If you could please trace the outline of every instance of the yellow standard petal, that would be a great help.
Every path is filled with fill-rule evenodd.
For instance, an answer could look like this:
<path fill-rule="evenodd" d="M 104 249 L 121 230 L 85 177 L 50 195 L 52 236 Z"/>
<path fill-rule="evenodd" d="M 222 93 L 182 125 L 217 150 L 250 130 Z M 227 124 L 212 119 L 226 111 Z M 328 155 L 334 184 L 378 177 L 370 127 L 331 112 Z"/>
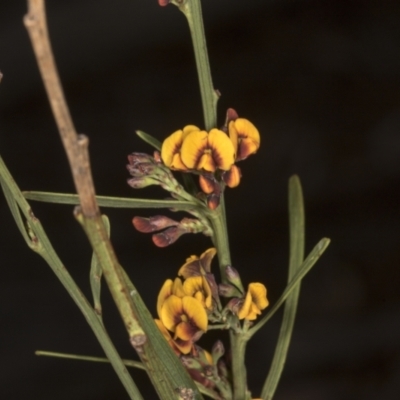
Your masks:
<path fill-rule="evenodd" d="M 265 309 L 269 303 L 266 296 L 267 292 L 266 288 L 263 284 L 259 283 L 250 283 L 243 303 L 237 314 L 239 319 L 256 320 L 257 316 L 261 314 L 261 310 Z"/>
<path fill-rule="evenodd" d="M 246 294 L 244 302 L 237 314 L 239 319 L 244 319 L 249 315 L 251 308 L 252 301 L 250 292 L 248 291 Z"/>
<path fill-rule="evenodd" d="M 236 161 L 240 161 L 246 158 L 250 155 L 256 152 L 260 146 L 260 136 L 259 132 L 255 126 L 248 120 L 243 118 L 237 118 L 237 119 L 229 123 L 229 135 L 235 149 L 236 153 Z"/>
<path fill-rule="evenodd" d="M 267 290 L 265 286 L 261 283 L 250 283 L 248 289 L 250 293 L 252 298 L 252 302 L 261 310 L 265 309 L 269 304 L 269 303 L 267 299 Z"/>
<path fill-rule="evenodd" d="M 193 255 L 186 259 L 186 263 L 182 266 L 178 272 L 178 276 L 182 276 L 186 279 L 191 276 L 195 276 L 204 275 L 211 272 L 211 263 L 213 258 L 217 252 L 216 248 L 211 248 L 202 253 L 200 257 Z"/>
<path fill-rule="evenodd" d="M 205 277 L 203 276 L 196 276 L 187 278 L 183 285 L 183 290 L 187 296 L 191 296 L 197 299 L 201 303 L 204 308 L 211 310 L 212 308 L 212 296 L 211 289 Z"/>
<path fill-rule="evenodd" d="M 231 140 L 229 138 L 224 132 L 218 129 L 214 128 L 209 132 L 208 139 L 209 148 L 211 149 L 212 153 L 212 157 L 218 169 L 225 170 L 225 171 L 229 170 L 234 163 L 235 157 L 235 150 Z"/>
<path fill-rule="evenodd" d="M 196 326 L 199 329 L 205 332 L 207 331 L 208 323 L 208 319 L 207 314 L 204 308 L 200 302 L 193 297 L 185 296 L 182 300 L 183 307 L 183 311 L 190 321 L 192 325 Z"/>
<path fill-rule="evenodd" d="M 183 287 L 182 282 L 180 278 L 175 278 L 172 288 L 172 294 L 173 294 L 179 297 L 182 297 L 186 295 L 184 290 Z"/>
<path fill-rule="evenodd" d="M 161 152 L 161 157 L 165 165 L 170 168 L 180 170 L 185 170 L 187 169 L 186 165 L 182 162 L 181 157 L 181 150 L 182 144 L 184 140 L 188 134 L 194 131 L 199 131 L 199 127 L 192 125 L 187 125 L 182 130 L 178 130 L 173 133 L 165 139 L 162 145 Z"/>
<path fill-rule="evenodd" d="M 163 302 L 161 309 L 160 318 L 164 326 L 171 332 L 175 332 L 176 326 L 182 321 L 183 311 L 183 305 L 182 300 L 179 296 L 171 295 Z"/>
<path fill-rule="evenodd" d="M 226 184 L 231 188 L 237 187 L 239 185 L 241 177 L 241 172 L 239 168 L 235 165 L 232 165 L 232 166 L 229 171 L 226 171 L 223 175 L 223 179 Z"/>
<path fill-rule="evenodd" d="M 199 162 L 204 152 L 207 148 L 208 142 L 208 135 L 206 131 L 191 131 L 185 138 L 182 144 L 181 153 L 181 157 L 184 164 L 190 169 L 196 169 Z"/>
<path fill-rule="evenodd" d="M 164 283 L 159 293 L 157 300 L 157 313 L 160 318 L 161 318 L 161 308 L 164 302 L 172 293 L 173 282 L 171 279 L 167 279 Z"/>
<path fill-rule="evenodd" d="M 175 155 L 179 155 L 181 148 L 183 140 L 183 131 L 181 130 L 176 131 L 166 138 L 162 144 L 161 153 L 161 157 L 164 163 L 167 167 L 171 167 Z"/>
<path fill-rule="evenodd" d="M 213 129 L 208 133 L 205 131 L 192 131 L 184 138 L 181 150 L 181 158 L 184 164 L 190 169 L 204 170 L 210 172 L 214 172 L 218 168 L 222 170 L 229 170 L 234 163 L 235 151 L 232 142 L 224 132 L 218 129 Z"/>
<path fill-rule="evenodd" d="M 188 354 L 191 350 L 194 344 L 190 341 L 184 341 L 179 339 L 175 340 L 172 337 L 161 321 L 162 320 L 156 319 L 154 321 L 164 337 L 177 355 L 184 354 Z"/>

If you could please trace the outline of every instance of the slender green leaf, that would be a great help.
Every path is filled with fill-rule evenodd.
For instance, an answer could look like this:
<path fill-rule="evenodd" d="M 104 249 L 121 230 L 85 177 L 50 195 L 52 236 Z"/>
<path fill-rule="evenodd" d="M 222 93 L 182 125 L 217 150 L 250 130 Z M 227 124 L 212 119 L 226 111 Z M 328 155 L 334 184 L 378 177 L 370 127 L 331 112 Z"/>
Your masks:
<path fill-rule="evenodd" d="M 153 147 L 157 150 L 161 151 L 162 144 L 159 140 L 155 138 L 151 135 L 139 130 L 137 130 L 136 133 L 141 139 Z"/>
<path fill-rule="evenodd" d="M 122 362 L 104 327 L 93 309 L 68 272 L 55 252 L 39 221 L 34 215 L 29 205 L 26 201 L 6 167 L 0 156 L 0 179 L 2 187 L 5 188 L 5 195 L 17 224 L 21 231 L 30 248 L 44 258 L 70 295 L 84 316 L 100 343 L 103 349 L 132 400 L 143 400 L 142 396 Z M 23 214 L 27 222 L 27 226 L 24 234 L 23 225 L 20 212 Z"/>
<path fill-rule="evenodd" d="M 121 198 L 105 196 L 96 196 L 96 199 L 100 207 L 121 208 L 173 208 L 182 210 L 186 209 L 190 209 L 198 207 L 197 203 L 188 201 L 168 200 L 137 199 L 135 198 Z M 69 194 L 33 191 L 24 191 L 23 194 L 26 199 L 30 200 L 53 203 L 77 205 L 79 204 L 79 197 L 75 194 Z"/>
<path fill-rule="evenodd" d="M 109 359 L 103 357 L 99 357 L 79 355 L 72 354 L 37 350 L 34 355 L 69 359 L 85 361 L 105 363 L 110 363 Z M 138 368 L 136 369 L 146 370 L 142 362 L 137 361 L 124 359 L 121 360 L 125 366 L 129 367 Z"/>
<path fill-rule="evenodd" d="M 111 363 L 107 358 L 101 357 L 88 356 L 71 354 L 38 350 L 39 351 L 35 351 L 35 355 L 69 359 L 84 361 L 106 363 Z M 213 399 L 220 400 L 222 399 L 217 393 L 210 389 L 197 382 L 195 382 L 198 388 L 201 393 L 206 395 Z M 137 368 L 137 369 L 146 370 L 145 366 L 141 362 L 132 360 L 122 359 L 123 364 L 128 367 Z"/>
<path fill-rule="evenodd" d="M 261 397 L 266 400 L 272 399 L 277 387 L 285 364 L 293 330 L 300 290 L 301 280 L 299 282 L 285 301 L 283 317 L 279 337 L 270 369 L 261 393 Z M 289 264 L 288 273 L 288 285 L 302 264 L 304 258 L 305 236 L 305 228 L 304 205 L 301 184 L 298 176 L 292 176 L 289 181 L 289 217 L 290 239 Z"/>
<path fill-rule="evenodd" d="M 296 287 L 298 284 L 310 270 L 315 264 L 326 249 L 330 243 L 330 239 L 326 238 L 322 238 L 309 254 L 301 265 L 291 281 L 286 287 L 284 291 L 281 296 L 266 315 L 252 328 L 247 332 L 247 339 L 250 339 L 276 312 L 285 301 L 290 294 Z"/>

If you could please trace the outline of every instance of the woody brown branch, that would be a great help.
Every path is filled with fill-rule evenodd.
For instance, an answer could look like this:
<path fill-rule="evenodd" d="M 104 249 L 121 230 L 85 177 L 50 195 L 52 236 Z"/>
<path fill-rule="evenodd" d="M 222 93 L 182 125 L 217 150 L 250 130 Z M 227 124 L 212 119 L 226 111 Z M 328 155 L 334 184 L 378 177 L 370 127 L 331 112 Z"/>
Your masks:
<path fill-rule="evenodd" d="M 77 135 L 66 101 L 58 74 L 49 39 L 47 26 L 44 0 L 28 0 L 28 12 L 24 18 L 24 23 L 28 31 L 48 97 L 52 110 L 69 162 L 75 185 L 80 201 L 82 212 L 85 217 L 94 217 L 99 215 L 99 209 L 95 197 L 95 191 L 90 168 L 90 163 L 88 153 L 88 138 L 83 135 Z"/>

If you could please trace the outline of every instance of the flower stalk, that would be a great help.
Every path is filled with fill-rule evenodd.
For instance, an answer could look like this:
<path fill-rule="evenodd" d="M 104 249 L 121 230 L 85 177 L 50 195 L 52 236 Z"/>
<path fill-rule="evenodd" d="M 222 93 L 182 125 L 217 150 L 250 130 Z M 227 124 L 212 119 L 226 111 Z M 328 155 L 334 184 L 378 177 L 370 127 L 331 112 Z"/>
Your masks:
<path fill-rule="evenodd" d="M 205 125 L 206 130 L 209 130 L 217 126 L 217 113 L 216 109 L 219 96 L 213 86 L 209 60 L 208 55 L 202 15 L 201 0 L 175 0 L 171 2 L 179 7 L 187 19 L 189 25 L 195 56 L 197 70 L 198 74 L 202 103 Z"/>

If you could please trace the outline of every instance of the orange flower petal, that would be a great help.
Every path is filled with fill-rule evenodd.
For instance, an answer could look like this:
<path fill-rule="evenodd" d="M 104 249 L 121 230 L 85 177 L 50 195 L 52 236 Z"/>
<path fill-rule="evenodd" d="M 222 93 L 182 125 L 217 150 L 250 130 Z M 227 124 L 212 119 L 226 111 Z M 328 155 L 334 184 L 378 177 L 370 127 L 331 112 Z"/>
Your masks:
<path fill-rule="evenodd" d="M 193 255 L 186 259 L 186 263 L 182 266 L 178 272 L 178 276 L 182 276 L 186 279 L 192 276 L 204 275 L 211 272 L 211 263 L 213 258 L 217 252 L 216 248 L 211 248 L 202 253 L 200 257 Z"/>
<path fill-rule="evenodd" d="M 247 318 L 248 315 L 251 309 L 251 307 L 252 301 L 250 292 L 248 291 L 246 294 L 244 302 L 237 314 L 239 319 L 242 319 Z"/>
<path fill-rule="evenodd" d="M 204 151 L 207 147 L 208 141 L 208 135 L 206 131 L 191 131 L 185 138 L 182 145 L 181 152 L 181 158 L 184 164 L 190 169 L 196 169 L 199 161 Z"/>
<path fill-rule="evenodd" d="M 183 131 L 181 130 L 176 131 L 166 138 L 162 144 L 161 153 L 161 157 L 164 163 L 168 167 L 170 167 L 173 161 L 173 158 L 175 154 L 179 153 L 183 142 Z"/>
<path fill-rule="evenodd" d="M 198 330 L 197 328 L 188 322 L 184 321 L 183 321 L 176 326 L 175 333 L 175 339 L 180 339 L 184 341 L 188 341 L 192 340 L 192 339 Z"/>
<path fill-rule="evenodd" d="M 216 187 L 216 183 L 213 177 L 211 178 L 207 177 L 203 175 L 199 175 L 199 183 L 200 187 L 204 193 L 209 194 L 210 194 L 214 191 Z"/>
<path fill-rule="evenodd" d="M 209 132 L 208 137 L 208 142 L 209 146 L 212 151 L 212 157 L 216 165 L 220 169 L 225 170 L 229 170 L 233 164 L 235 159 L 235 149 L 232 142 L 226 134 L 222 131 L 218 129 L 214 128 Z"/>
<path fill-rule="evenodd" d="M 204 332 L 207 331 L 208 323 L 208 319 L 207 314 L 201 303 L 193 297 L 186 296 L 182 298 L 183 311 L 191 321 L 192 325 L 194 325 Z"/>
<path fill-rule="evenodd" d="M 154 321 L 164 337 L 177 355 L 184 354 L 188 354 L 191 350 L 193 345 L 191 341 L 184 341 L 179 339 L 175 340 L 173 340 L 173 339 L 169 332 L 162 323 L 160 319 L 155 319 Z"/>
<path fill-rule="evenodd" d="M 181 170 L 187 170 L 187 168 L 181 159 L 181 155 L 178 153 L 177 153 L 173 155 L 170 165 L 165 164 L 172 169 Z"/>
<path fill-rule="evenodd" d="M 200 130 L 197 126 L 193 125 L 188 125 L 183 128 L 183 140 L 185 139 L 188 134 L 194 131 L 200 131 Z"/>
<path fill-rule="evenodd" d="M 203 276 L 193 276 L 186 279 L 183 285 L 183 289 L 186 295 L 191 296 L 195 298 L 206 308 L 211 309 L 212 305 L 212 296 L 211 289 L 205 277 Z"/>
<path fill-rule="evenodd" d="M 205 151 L 200 157 L 200 158 L 197 163 L 196 168 L 198 170 L 202 170 L 210 172 L 215 172 L 216 168 L 217 167 L 212 154 L 210 150 L 205 150 Z"/>
<path fill-rule="evenodd" d="M 241 172 L 239 168 L 235 165 L 232 165 L 231 169 L 223 174 L 223 179 L 226 184 L 231 188 L 233 188 L 239 185 L 241 177 Z"/>
<path fill-rule="evenodd" d="M 253 303 L 261 310 L 265 309 L 267 307 L 269 303 L 266 296 L 267 294 L 267 290 L 265 286 L 263 284 L 259 283 L 250 283 L 248 289 L 251 295 Z"/>
<path fill-rule="evenodd" d="M 255 126 L 251 122 L 246 119 L 242 118 L 237 118 L 236 120 L 229 123 L 229 135 L 232 142 L 236 151 L 236 160 L 238 161 L 242 160 L 246 158 L 257 151 L 260 145 L 260 136 L 259 132 Z"/>
<path fill-rule="evenodd" d="M 159 317 L 161 318 L 161 308 L 165 300 L 172 294 L 172 290 L 173 282 L 171 279 L 167 279 L 164 283 L 159 293 L 157 300 L 157 312 Z"/>
<path fill-rule="evenodd" d="M 164 302 L 161 307 L 160 318 L 165 327 L 171 332 L 175 332 L 176 327 L 181 321 L 181 317 L 183 314 L 183 304 L 182 299 L 174 295 L 170 295 Z"/>
<path fill-rule="evenodd" d="M 184 291 L 181 279 L 177 278 L 175 278 L 172 288 L 172 294 L 182 298 L 183 297 L 186 295 L 185 291 Z"/>

